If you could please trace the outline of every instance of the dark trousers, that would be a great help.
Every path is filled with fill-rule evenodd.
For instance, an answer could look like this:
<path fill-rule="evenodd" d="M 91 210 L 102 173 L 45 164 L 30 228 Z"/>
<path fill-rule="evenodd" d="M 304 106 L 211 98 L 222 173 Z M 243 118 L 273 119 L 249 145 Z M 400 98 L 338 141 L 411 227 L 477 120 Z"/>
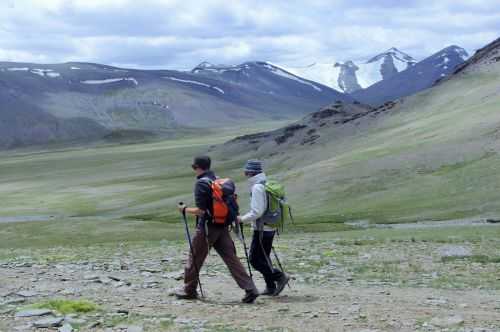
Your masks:
<path fill-rule="evenodd" d="M 256 287 L 240 261 L 236 253 L 236 249 L 233 241 L 229 233 L 228 227 L 218 227 L 209 225 L 207 237 L 203 228 L 197 227 L 196 231 L 192 239 L 192 243 L 194 255 L 194 260 L 191 252 L 189 255 L 189 260 L 185 268 L 184 279 L 184 288 L 186 293 L 191 294 L 196 293 L 198 276 L 197 271 L 200 271 L 209 251 L 209 247 L 213 247 L 221 257 L 228 268 L 233 278 L 241 289 L 248 290 L 254 290 Z"/>
<path fill-rule="evenodd" d="M 276 282 L 283 274 L 283 272 L 273 267 L 270 256 L 273 244 L 273 241 L 275 233 L 274 231 L 262 231 L 264 232 L 254 231 L 250 251 L 250 262 L 253 267 L 262 274 L 269 289 L 276 289 Z"/>

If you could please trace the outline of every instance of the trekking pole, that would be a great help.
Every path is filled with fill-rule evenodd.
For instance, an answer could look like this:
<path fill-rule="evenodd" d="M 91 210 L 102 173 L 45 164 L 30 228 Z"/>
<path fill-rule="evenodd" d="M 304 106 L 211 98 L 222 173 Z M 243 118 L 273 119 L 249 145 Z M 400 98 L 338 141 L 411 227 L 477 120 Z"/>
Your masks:
<path fill-rule="evenodd" d="M 273 245 L 272 247 L 271 247 L 276 260 L 282 272 L 285 272 L 281 263 L 279 259 L 275 249 Z M 287 284 L 290 289 L 291 289 L 290 283 L 288 281 Z"/>
<path fill-rule="evenodd" d="M 249 259 L 248 250 L 247 248 L 245 239 L 243 229 L 243 224 L 241 223 L 239 223 L 241 235 L 241 237 L 243 244 L 244 249 L 246 258 L 249 271 L 250 276 L 253 281 L 253 278 L 251 266 Z"/>
<path fill-rule="evenodd" d="M 182 210 L 182 215 L 185 227 L 186 235 L 189 244 L 192 260 L 193 266 L 194 264 L 195 271 L 197 275 L 197 279 L 200 290 L 200 292 L 203 299 L 204 295 L 200 278 L 199 273 L 198 267 L 197 267 L 195 259 L 194 252 L 191 239 L 187 220 L 185 210 Z M 180 201 L 179 205 L 183 205 L 182 201 L 181 203 Z"/>

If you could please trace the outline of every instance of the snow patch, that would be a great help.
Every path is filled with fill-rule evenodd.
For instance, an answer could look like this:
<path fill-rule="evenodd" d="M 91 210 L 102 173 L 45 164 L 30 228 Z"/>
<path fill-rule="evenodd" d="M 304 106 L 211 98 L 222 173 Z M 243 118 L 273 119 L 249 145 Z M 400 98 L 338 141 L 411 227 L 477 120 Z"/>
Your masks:
<path fill-rule="evenodd" d="M 378 60 L 358 65 L 359 68 L 356 74 L 358 82 L 362 88 L 366 88 L 382 80 L 383 78 L 381 72 L 381 67 L 384 60 L 382 58 Z"/>
<path fill-rule="evenodd" d="M 135 78 L 131 77 L 126 77 L 128 78 L 115 78 L 99 80 L 85 80 L 80 82 L 80 83 L 85 84 L 89 84 L 93 85 L 98 84 L 105 84 L 117 82 L 122 81 L 129 81 L 133 82 L 136 85 L 138 85 L 138 81 Z"/>
<path fill-rule="evenodd" d="M 174 77 L 167 76 L 165 78 L 170 80 L 179 82 L 184 83 L 193 84 L 202 86 L 210 88 L 210 85 L 197 81 L 181 79 Z"/>
<path fill-rule="evenodd" d="M 221 93 L 221 94 L 225 94 L 224 90 L 221 89 L 221 88 L 214 86 L 212 88 Z"/>
<path fill-rule="evenodd" d="M 61 76 L 60 73 L 54 72 L 50 72 L 46 73 L 46 76 L 53 78 L 59 77 Z"/>
<path fill-rule="evenodd" d="M 79 70 L 82 68 L 78 67 L 72 66 L 69 68 L 72 70 Z"/>
<path fill-rule="evenodd" d="M 213 89 L 217 91 L 222 94 L 226 93 L 221 89 L 221 88 L 207 84 L 202 82 L 191 80 L 187 80 L 168 76 L 163 78 L 183 83 L 185 83 L 197 85 Z"/>
<path fill-rule="evenodd" d="M 27 71 L 30 69 L 27 67 L 11 67 L 6 69 L 9 71 Z"/>
<path fill-rule="evenodd" d="M 330 87 L 338 91 L 342 91 L 338 83 L 338 79 L 340 72 L 340 68 L 328 63 L 313 63 L 306 66 L 297 67 L 293 67 L 287 68 L 287 71 L 295 75 L 306 78 L 306 79 L 320 83 Z"/>
<path fill-rule="evenodd" d="M 55 72 L 51 69 L 45 69 L 35 68 L 30 71 L 30 72 L 34 74 L 38 75 L 42 77 L 48 77 L 53 78 L 62 76 L 60 74 L 60 73 Z"/>
<path fill-rule="evenodd" d="M 288 79 L 296 81 L 303 84 L 311 86 L 314 89 L 320 92 L 323 90 L 319 87 L 296 76 L 280 68 L 279 67 L 268 62 L 267 61 L 264 65 L 264 67 L 265 67 L 275 74 L 279 76 L 284 77 Z"/>

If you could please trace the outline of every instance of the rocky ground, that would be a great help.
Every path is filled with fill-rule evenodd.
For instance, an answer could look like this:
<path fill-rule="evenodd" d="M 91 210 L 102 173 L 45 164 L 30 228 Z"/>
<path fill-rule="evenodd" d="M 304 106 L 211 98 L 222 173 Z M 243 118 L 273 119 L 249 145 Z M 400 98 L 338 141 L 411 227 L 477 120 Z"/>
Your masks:
<path fill-rule="evenodd" d="M 186 247 L 183 242 L 166 242 L 151 244 L 128 244 L 75 248 L 58 248 L 38 250 L 0 250 L 0 331 L 252 331 L 488 331 L 500 331 L 500 241 L 497 237 L 479 236 L 467 240 L 461 235 L 443 236 L 423 235 L 406 239 L 379 234 L 373 237 L 369 231 L 360 231 L 358 236 L 345 238 L 339 233 L 285 235 L 278 240 L 277 248 L 285 267 L 294 279 L 280 297 L 260 297 L 253 306 L 239 303 L 243 294 L 229 276 L 224 265 L 213 251 L 210 255 L 201 273 L 206 299 L 197 301 L 179 301 L 168 294 L 181 284 Z M 68 312 L 64 314 L 45 304 L 54 299 L 73 300 L 88 300 L 99 307 L 91 312 Z M 262 278 L 256 276 L 259 287 L 263 287 Z"/>

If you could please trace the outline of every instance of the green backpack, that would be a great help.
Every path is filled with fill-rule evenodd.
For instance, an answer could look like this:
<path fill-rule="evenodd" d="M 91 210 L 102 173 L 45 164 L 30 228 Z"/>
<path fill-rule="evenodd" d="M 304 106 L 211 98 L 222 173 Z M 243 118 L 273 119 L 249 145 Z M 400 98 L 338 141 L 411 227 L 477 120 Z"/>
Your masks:
<path fill-rule="evenodd" d="M 288 203 L 286 199 L 286 195 L 285 188 L 282 184 L 276 181 L 272 180 L 267 181 L 262 183 L 265 187 L 267 198 L 267 206 L 266 210 L 263 215 L 260 219 L 259 230 L 262 230 L 264 225 L 274 228 L 278 230 L 283 229 L 285 220 L 285 209 L 287 209 L 291 220 L 293 223 L 293 217 L 291 211 L 291 207 Z"/>

